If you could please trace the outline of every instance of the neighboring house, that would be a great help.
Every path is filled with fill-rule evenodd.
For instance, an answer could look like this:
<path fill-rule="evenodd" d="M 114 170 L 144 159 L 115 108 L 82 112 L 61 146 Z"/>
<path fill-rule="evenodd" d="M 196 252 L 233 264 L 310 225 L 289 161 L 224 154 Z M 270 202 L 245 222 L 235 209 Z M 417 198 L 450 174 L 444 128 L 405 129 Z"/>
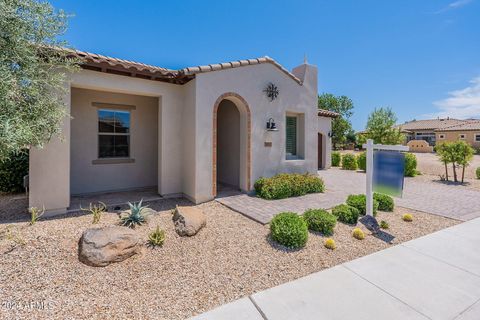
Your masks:
<path fill-rule="evenodd" d="M 174 70 L 73 50 L 72 54 L 83 60 L 82 71 L 71 75 L 64 100 L 71 117 L 64 121 L 62 138 L 54 138 L 44 149 L 32 149 L 30 155 L 30 183 L 29 206 L 45 207 L 50 212 L 62 213 L 68 209 L 72 195 L 136 189 L 155 186 L 159 194 L 166 197 L 183 196 L 196 203 L 212 200 L 217 194 L 219 184 L 224 184 L 246 192 L 252 190 L 254 181 L 261 176 L 270 176 L 281 172 L 316 173 L 317 169 L 330 167 L 330 142 L 331 119 L 336 113 L 317 109 L 317 67 L 305 63 L 288 71 L 272 59 L 266 57 Z"/>
<path fill-rule="evenodd" d="M 436 130 L 436 139 L 437 143 L 448 141 L 464 140 L 474 148 L 480 148 L 480 120 L 466 120 L 462 122 L 462 123 L 445 128 Z"/>
<path fill-rule="evenodd" d="M 434 146 L 437 140 L 436 135 L 436 130 L 445 128 L 462 123 L 462 120 L 446 118 L 444 119 L 415 120 L 404 123 L 396 126 L 406 135 L 406 143 L 412 140 L 423 140 L 427 141 L 430 146 Z"/>

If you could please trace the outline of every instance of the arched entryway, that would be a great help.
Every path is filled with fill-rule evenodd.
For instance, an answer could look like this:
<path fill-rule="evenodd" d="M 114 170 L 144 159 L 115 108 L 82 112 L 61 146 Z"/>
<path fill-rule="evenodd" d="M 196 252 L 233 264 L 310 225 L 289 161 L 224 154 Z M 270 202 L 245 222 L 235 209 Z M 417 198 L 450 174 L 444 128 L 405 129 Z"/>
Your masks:
<path fill-rule="evenodd" d="M 251 145 L 250 139 L 251 131 L 251 119 L 249 107 L 245 100 L 237 94 L 233 93 L 226 93 L 218 98 L 214 106 L 213 129 L 213 172 L 212 177 L 213 191 L 213 195 L 216 196 L 218 191 L 221 187 L 245 191 L 250 191 Z"/>
<path fill-rule="evenodd" d="M 322 169 L 324 168 L 323 157 L 323 135 L 324 134 L 318 133 L 318 169 Z"/>

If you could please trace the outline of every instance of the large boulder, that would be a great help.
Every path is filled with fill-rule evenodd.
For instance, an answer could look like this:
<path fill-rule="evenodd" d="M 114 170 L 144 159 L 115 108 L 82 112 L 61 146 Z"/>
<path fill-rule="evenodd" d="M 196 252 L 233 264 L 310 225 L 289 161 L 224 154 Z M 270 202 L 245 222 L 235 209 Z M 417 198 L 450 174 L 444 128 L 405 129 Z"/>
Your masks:
<path fill-rule="evenodd" d="M 119 226 L 108 226 L 103 228 L 93 228 L 85 230 L 79 242 L 79 260 L 84 263 L 90 266 L 101 267 L 106 266 L 112 263 L 120 262 L 140 252 L 142 246 L 142 242 L 139 236 L 131 229 Z"/>
<path fill-rule="evenodd" d="M 174 213 L 173 218 L 174 223 L 176 232 L 181 236 L 191 236 L 195 235 L 198 231 L 206 225 L 206 215 L 200 210 L 194 207 L 179 207 L 177 206 Z"/>

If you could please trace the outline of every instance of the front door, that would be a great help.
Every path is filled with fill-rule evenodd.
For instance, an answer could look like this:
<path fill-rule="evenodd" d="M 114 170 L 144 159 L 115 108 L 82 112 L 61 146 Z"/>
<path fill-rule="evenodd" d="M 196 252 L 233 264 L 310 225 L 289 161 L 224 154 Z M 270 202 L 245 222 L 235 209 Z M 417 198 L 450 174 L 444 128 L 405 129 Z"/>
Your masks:
<path fill-rule="evenodd" d="M 318 169 L 322 169 L 323 167 L 323 161 L 322 163 L 323 157 L 323 135 L 320 133 L 318 133 Z"/>

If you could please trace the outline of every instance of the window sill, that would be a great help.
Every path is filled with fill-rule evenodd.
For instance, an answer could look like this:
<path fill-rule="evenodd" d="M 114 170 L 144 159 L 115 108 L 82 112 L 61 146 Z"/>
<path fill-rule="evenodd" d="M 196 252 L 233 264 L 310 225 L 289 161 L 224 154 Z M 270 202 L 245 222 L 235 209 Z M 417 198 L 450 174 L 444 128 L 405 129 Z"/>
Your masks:
<path fill-rule="evenodd" d="M 104 159 L 98 159 L 92 160 L 92 164 L 94 165 L 109 164 L 119 164 L 134 163 L 135 161 L 135 159 L 129 158 L 106 158 Z"/>

